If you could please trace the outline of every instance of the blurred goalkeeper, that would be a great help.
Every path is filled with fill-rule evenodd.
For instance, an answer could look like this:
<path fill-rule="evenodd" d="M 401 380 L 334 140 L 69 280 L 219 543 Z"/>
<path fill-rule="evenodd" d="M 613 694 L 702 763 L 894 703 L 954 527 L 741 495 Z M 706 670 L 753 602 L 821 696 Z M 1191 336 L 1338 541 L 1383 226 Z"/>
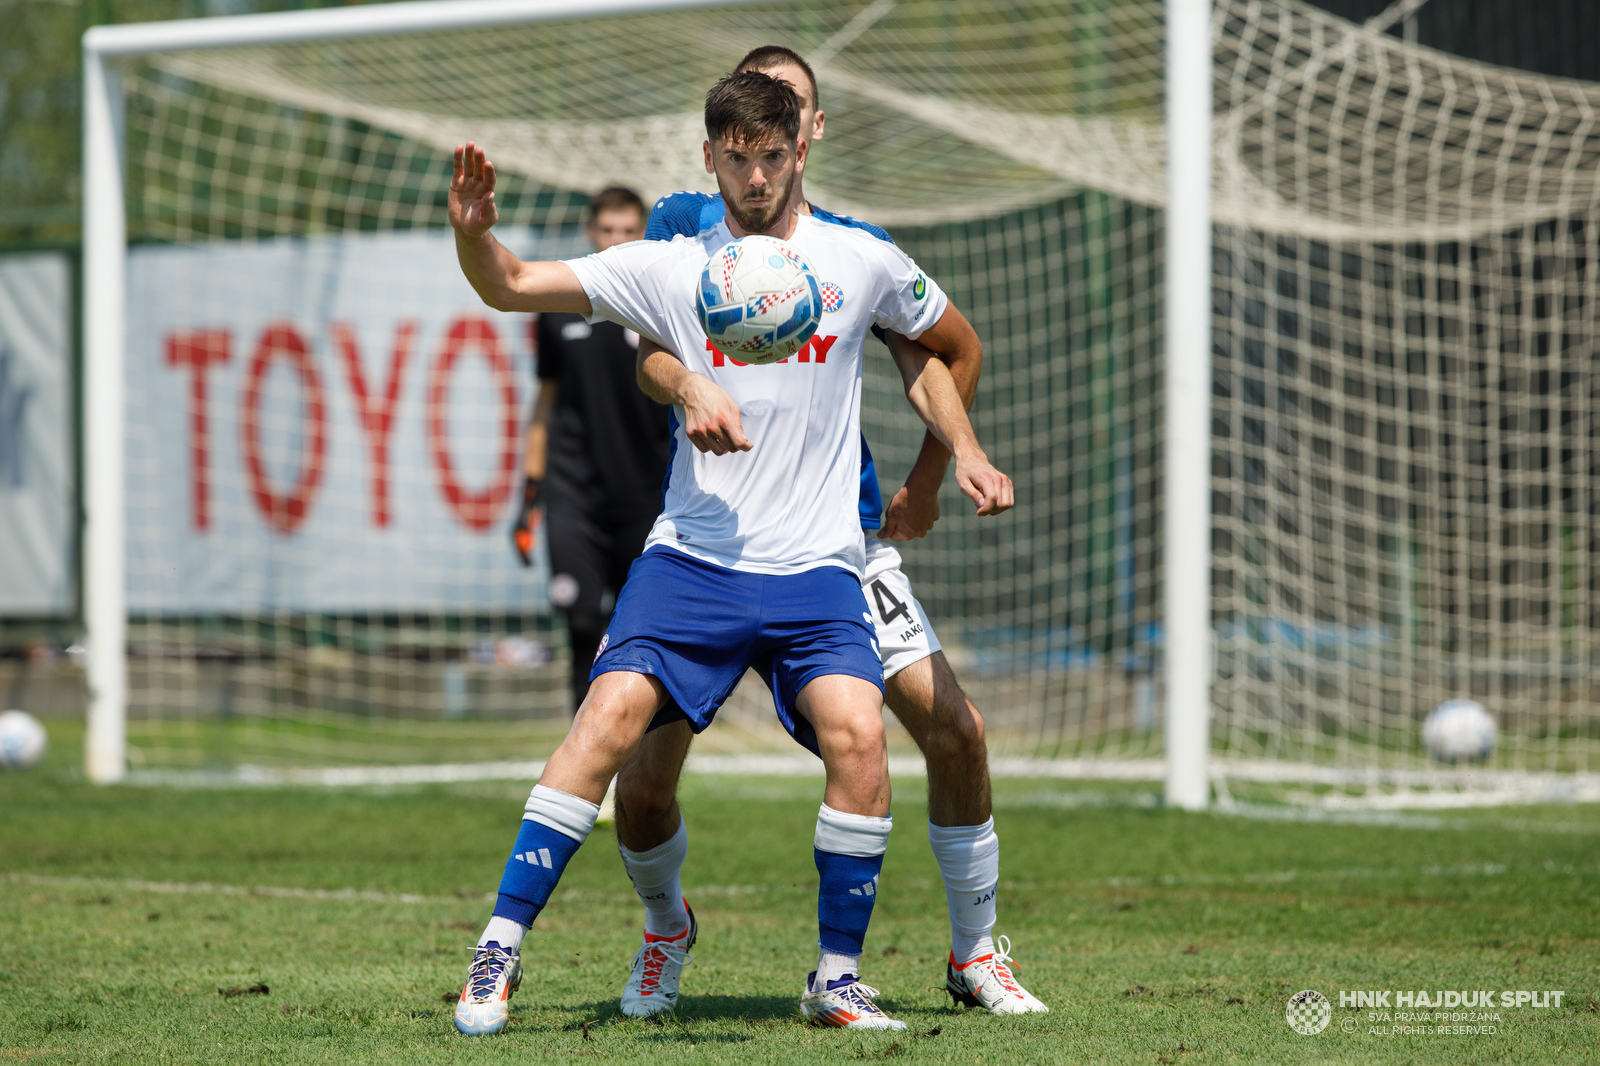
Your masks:
<path fill-rule="evenodd" d="M 567 618 L 572 654 L 571 688 L 574 712 L 589 689 L 589 673 L 616 598 L 662 507 L 669 448 L 668 409 L 643 395 L 634 378 L 639 336 L 610 321 L 589 322 L 577 313 L 544 313 L 537 318 L 536 340 L 539 388 L 526 438 L 524 496 L 512 530 L 513 545 L 524 566 L 530 566 L 543 507 L 551 565 L 550 599 Z M 611 186 L 591 198 L 586 233 L 597 252 L 644 237 L 646 207 L 633 190 Z"/>

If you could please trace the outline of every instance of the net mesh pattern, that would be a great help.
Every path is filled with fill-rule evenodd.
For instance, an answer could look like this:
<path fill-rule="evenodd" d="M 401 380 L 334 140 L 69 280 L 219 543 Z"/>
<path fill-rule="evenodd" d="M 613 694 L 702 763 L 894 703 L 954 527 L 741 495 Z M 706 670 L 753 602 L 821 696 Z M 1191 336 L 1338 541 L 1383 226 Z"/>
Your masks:
<path fill-rule="evenodd" d="M 586 193 L 619 181 L 647 196 L 714 187 L 702 167 L 699 107 L 705 89 L 754 45 L 786 42 L 814 59 L 828 126 L 805 177 L 812 202 L 885 225 L 973 321 L 985 343 L 985 374 L 973 419 L 992 458 L 1016 480 L 1018 507 L 1001 520 L 979 520 L 949 483 L 936 531 L 903 551 L 911 581 L 1001 754 L 1138 758 L 1161 753 L 1161 390 L 1164 157 L 1161 5 L 1153 2 L 805 1 L 462 32 L 156 55 L 127 75 L 131 234 L 151 248 L 326 247 L 343 239 L 441 235 L 450 147 L 469 138 L 486 145 L 501 169 L 503 225 L 532 249 L 573 254 Z M 1449 57 L 1287 0 L 1225 0 L 1214 5 L 1213 745 L 1237 759 L 1373 768 L 1426 766 L 1420 722 L 1444 698 L 1478 698 L 1500 722 L 1495 765 L 1512 771 L 1594 769 L 1600 750 L 1594 690 L 1600 598 L 1595 529 L 1595 243 L 1600 231 L 1600 85 L 1531 76 Z M 464 563 L 430 602 L 404 610 L 134 611 L 132 744 L 151 763 L 237 759 L 339 762 L 499 757 L 548 745 L 565 715 L 561 640 L 536 574 L 519 602 L 467 609 L 506 575 Z M 922 435 L 887 359 L 870 352 L 862 420 L 888 496 L 908 471 Z M 739 748 L 776 743 L 759 688 L 747 682 L 703 744 Z M 216 468 L 215 525 L 259 523 L 237 470 Z M 201 322 L 246 282 L 173 269 Z M 160 525 L 138 498 L 130 501 L 131 581 L 161 583 L 139 552 Z M 171 453 L 141 442 L 136 416 L 129 454 L 150 479 L 187 477 Z M 550 665 L 502 653 L 510 636 L 554 648 Z M 332 381 L 338 354 L 317 338 L 311 358 Z M 396 258 L 375 266 L 371 286 L 414 268 Z M 481 535 L 503 544 L 508 501 Z M 263 540 L 263 569 L 295 533 Z M 318 297 L 288 284 L 285 313 Z M 134 392 L 156 410 L 179 400 Z M 503 325 L 513 357 L 524 329 Z M 399 465 L 395 480 L 431 476 Z"/>

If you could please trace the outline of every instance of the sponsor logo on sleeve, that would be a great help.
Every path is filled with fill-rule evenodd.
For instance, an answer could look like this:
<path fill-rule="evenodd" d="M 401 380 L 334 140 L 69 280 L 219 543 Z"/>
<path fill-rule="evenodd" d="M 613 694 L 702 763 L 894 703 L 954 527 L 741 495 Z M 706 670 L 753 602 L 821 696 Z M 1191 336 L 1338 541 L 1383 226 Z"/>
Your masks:
<path fill-rule="evenodd" d="M 912 288 L 912 292 L 915 300 L 920 301 L 924 299 L 927 293 L 927 284 L 925 276 L 919 272 Z"/>

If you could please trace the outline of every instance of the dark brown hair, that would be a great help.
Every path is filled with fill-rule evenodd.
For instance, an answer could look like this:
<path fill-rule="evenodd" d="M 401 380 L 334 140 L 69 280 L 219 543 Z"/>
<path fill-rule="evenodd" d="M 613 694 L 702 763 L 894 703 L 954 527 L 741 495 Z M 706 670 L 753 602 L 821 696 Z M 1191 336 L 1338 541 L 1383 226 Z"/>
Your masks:
<path fill-rule="evenodd" d="M 798 139 L 800 118 L 800 99 L 788 84 L 759 71 L 746 70 L 733 72 L 717 82 L 706 97 L 704 117 L 708 138 L 713 142 L 731 140 L 753 141 L 780 134 L 792 143 Z"/>
<path fill-rule="evenodd" d="M 813 108 L 820 108 L 820 98 L 817 79 L 811 67 L 801 55 L 792 49 L 779 45 L 766 45 L 757 48 L 748 53 L 735 68 L 736 71 L 754 70 L 766 72 L 783 65 L 792 64 L 797 66 L 805 73 L 811 88 L 811 101 Z"/>
<path fill-rule="evenodd" d="M 622 209 L 632 209 L 638 212 L 642 220 L 648 214 L 645 204 L 639 195 L 632 189 L 622 186 L 610 186 L 591 196 L 588 206 L 588 216 L 591 223 L 595 223 L 602 212 Z"/>

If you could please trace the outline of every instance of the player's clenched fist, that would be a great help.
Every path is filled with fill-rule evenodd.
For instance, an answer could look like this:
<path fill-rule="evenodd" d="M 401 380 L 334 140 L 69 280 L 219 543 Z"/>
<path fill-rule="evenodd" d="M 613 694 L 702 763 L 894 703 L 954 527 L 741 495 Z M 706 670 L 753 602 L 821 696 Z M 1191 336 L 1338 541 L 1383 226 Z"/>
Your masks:
<path fill-rule="evenodd" d="M 990 464 L 982 452 L 978 451 L 974 456 L 957 456 L 956 478 L 962 492 L 975 502 L 977 516 L 993 516 L 1014 507 L 1014 491 L 1011 479 Z"/>
<path fill-rule="evenodd" d="M 880 539 L 903 541 L 924 537 L 940 518 L 940 510 L 936 491 L 913 493 L 909 487 L 902 487 L 894 495 L 885 511 L 883 522 L 877 534 Z"/>
<path fill-rule="evenodd" d="M 751 450 L 751 445 L 742 430 L 739 407 L 723 389 L 701 375 L 691 373 L 685 376 L 678 395 L 685 417 L 685 434 L 698 450 L 718 455 Z"/>
<path fill-rule="evenodd" d="M 457 146 L 454 152 L 454 168 L 449 190 L 448 206 L 450 225 L 467 236 L 482 237 L 499 219 L 494 197 L 496 177 L 493 164 L 488 161 L 483 150 L 470 141 L 464 146 Z"/>

